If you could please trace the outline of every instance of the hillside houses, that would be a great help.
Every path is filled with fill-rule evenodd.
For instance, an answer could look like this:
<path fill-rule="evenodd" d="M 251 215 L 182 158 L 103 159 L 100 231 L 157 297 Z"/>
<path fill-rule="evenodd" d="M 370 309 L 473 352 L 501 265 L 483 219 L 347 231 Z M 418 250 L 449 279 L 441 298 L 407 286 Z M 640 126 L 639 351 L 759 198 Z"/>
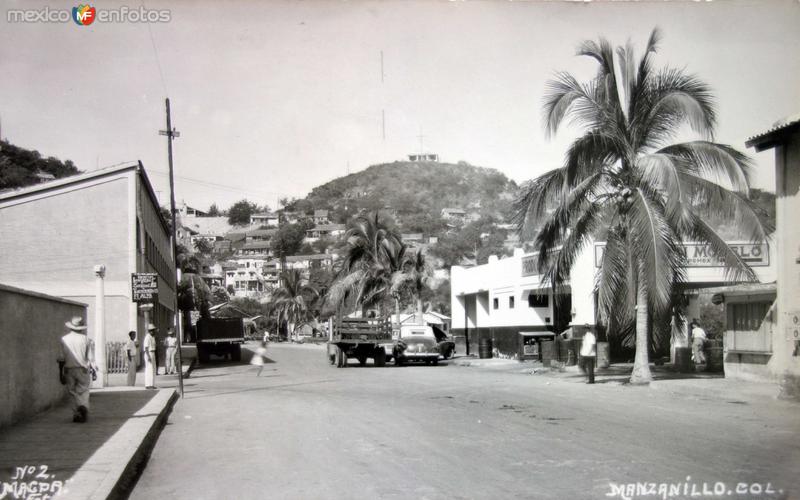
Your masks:
<path fill-rule="evenodd" d="M 306 230 L 306 241 L 310 243 L 318 240 L 322 238 L 333 238 L 341 236 L 345 233 L 347 227 L 343 224 L 318 224 L 313 228 Z"/>
<path fill-rule="evenodd" d="M 262 213 L 251 214 L 250 219 L 250 226 L 278 227 L 279 223 L 279 216 L 277 213 L 266 212 Z"/>

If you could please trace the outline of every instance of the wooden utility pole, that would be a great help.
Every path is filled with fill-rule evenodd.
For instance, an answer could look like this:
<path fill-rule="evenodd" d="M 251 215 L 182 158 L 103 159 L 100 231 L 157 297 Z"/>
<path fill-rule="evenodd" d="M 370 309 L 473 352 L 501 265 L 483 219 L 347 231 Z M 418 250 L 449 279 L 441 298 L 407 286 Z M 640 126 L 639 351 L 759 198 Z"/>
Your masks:
<path fill-rule="evenodd" d="M 178 359 L 177 366 L 179 382 L 179 392 L 182 399 L 184 396 L 184 389 L 182 371 L 182 338 L 183 334 L 181 326 L 179 305 L 177 292 L 179 283 L 180 275 L 177 259 L 176 220 L 175 192 L 174 187 L 173 154 L 172 142 L 174 138 L 180 136 L 179 132 L 172 128 L 171 122 L 170 105 L 170 101 L 168 97 L 165 102 L 166 104 L 166 130 L 159 131 L 159 134 L 167 136 L 170 190 L 171 224 L 171 234 L 173 257 L 175 268 L 174 324 L 177 340 L 177 349 Z"/>

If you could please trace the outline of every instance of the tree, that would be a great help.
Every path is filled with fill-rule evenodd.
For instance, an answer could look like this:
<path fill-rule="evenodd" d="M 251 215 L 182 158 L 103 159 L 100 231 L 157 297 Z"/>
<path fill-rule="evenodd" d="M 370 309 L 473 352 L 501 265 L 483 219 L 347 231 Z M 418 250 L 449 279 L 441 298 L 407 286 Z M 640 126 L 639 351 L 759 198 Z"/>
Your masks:
<path fill-rule="evenodd" d="M 387 301 L 392 295 L 392 281 L 394 273 L 400 271 L 405 254 L 406 247 L 402 242 L 399 235 L 385 226 L 376 213 L 370 216 L 358 216 L 346 233 L 347 248 L 335 281 L 328 292 L 328 303 L 335 307 L 345 306 L 348 302 L 355 307 L 361 307 L 363 313 L 368 307 L 378 306 L 385 310 Z"/>
<path fill-rule="evenodd" d="M 274 255 L 281 259 L 290 256 L 298 254 L 303 245 L 304 239 L 306 235 L 307 225 L 302 223 L 286 224 L 280 227 L 277 232 L 270 241 L 270 245 Z"/>
<path fill-rule="evenodd" d="M 254 213 L 258 212 L 259 208 L 258 205 L 247 200 L 243 199 L 233 204 L 228 211 L 228 222 L 232 225 L 246 225 L 250 223 L 250 216 Z"/>
<path fill-rule="evenodd" d="M 41 179 L 36 174 L 49 174 L 57 179 L 81 173 L 69 159 L 63 162 L 53 157 L 43 158 L 38 151 L 25 149 L 11 144 L 6 141 L 0 141 L 0 190 L 18 188 L 39 183 Z"/>
<path fill-rule="evenodd" d="M 768 229 L 748 197 L 751 160 L 730 146 L 712 142 L 716 116 L 710 88 L 698 78 L 671 67 L 655 71 L 652 59 L 661 36 L 657 28 L 650 36 L 644 55 L 636 62 L 632 45 L 614 48 L 605 40 L 582 42 L 577 54 L 593 58 L 599 67 L 596 77 L 581 85 L 574 76 L 562 71 L 549 84 L 544 106 L 547 135 L 554 135 L 565 118 L 583 126 L 583 133 L 569 146 L 563 167 L 550 171 L 526 185 L 518 202 L 518 219 L 523 238 L 527 227 L 544 218 L 545 222 L 533 241 L 544 276 L 558 291 L 567 281 L 575 259 L 589 242 L 605 237 L 606 244 L 596 280 L 597 300 L 601 321 L 618 325 L 621 331 L 635 324 L 635 360 L 630 382 L 637 384 L 650 382 L 648 332 L 652 321 L 662 325 L 670 316 L 674 286 L 683 281 L 685 260 L 680 242 L 688 240 L 707 243 L 726 267 L 729 280 L 755 280 L 755 274 L 700 214 L 737 218 L 738 225 L 754 241 L 765 239 Z M 691 142 L 675 143 L 678 132 L 684 132 L 685 126 L 702 138 Z"/>
<path fill-rule="evenodd" d="M 207 255 L 211 253 L 213 249 L 213 247 L 210 242 L 202 238 L 199 238 L 195 241 L 194 246 L 195 248 L 200 254 Z"/>
<path fill-rule="evenodd" d="M 446 268 L 455 265 L 460 265 L 464 259 L 474 260 L 476 264 L 485 263 L 490 255 L 504 256 L 508 254 L 508 250 L 504 247 L 504 243 L 507 237 L 507 230 L 498 227 L 498 221 L 493 217 L 485 216 L 464 226 L 460 231 L 441 237 L 435 246 L 431 248 L 431 253 L 443 261 Z"/>
<path fill-rule="evenodd" d="M 228 302 L 230 300 L 230 296 L 225 288 L 221 286 L 213 286 L 211 290 L 211 296 L 210 301 L 212 305 L 217 305 Z"/>
<path fill-rule="evenodd" d="M 212 203 L 210 207 L 209 208 L 207 213 L 209 217 L 214 217 L 222 215 L 216 203 Z"/>
<path fill-rule="evenodd" d="M 421 321 L 424 313 L 423 304 L 423 295 L 425 290 L 429 289 L 433 278 L 433 271 L 420 248 L 416 253 L 405 253 L 401 263 L 399 272 L 394 273 L 392 277 L 392 294 L 397 295 L 405 288 L 409 289 L 416 301 L 416 311 Z"/>
<path fill-rule="evenodd" d="M 273 312 L 279 324 L 284 322 L 287 326 L 287 334 L 290 338 L 297 327 L 308 320 L 310 311 L 309 305 L 319 294 L 315 288 L 304 282 L 299 270 L 292 269 L 282 273 L 281 278 L 282 286 L 273 292 L 272 298 Z"/>

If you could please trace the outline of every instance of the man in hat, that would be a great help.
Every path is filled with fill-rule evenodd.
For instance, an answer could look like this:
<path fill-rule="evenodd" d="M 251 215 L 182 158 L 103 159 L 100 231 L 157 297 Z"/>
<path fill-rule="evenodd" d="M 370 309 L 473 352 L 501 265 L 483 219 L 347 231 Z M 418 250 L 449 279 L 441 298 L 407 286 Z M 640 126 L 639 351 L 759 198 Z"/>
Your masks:
<path fill-rule="evenodd" d="M 154 335 L 158 328 L 152 323 L 147 326 L 147 334 L 145 337 L 143 345 L 143 351 L 145 363 L 145 385 L 146 389 L 155 389 L 156 361 L 156 340 Z"/>
<path fill-rule="evenodd" d="M 73 422 L 84 423 L 88 417 L 91 378 L 90 369 L 93 364 L 93 355 L 91 343 L 86 334 L 87 328 L 82 317 L 76 316 L 64 324 L 70 332 L 61 338 L 61 354 L 58 360 L 62 380 L 66 386 L 71 398 L 73 413 Z"/>
<path fill-rule="evenodd" d="M 168 337 L 165 339 L 164 343 L 166 350 L 166 356 L 165 363 L 166 361 L 165 374 L 177 373 L 176 361 L 177 345 L 177 339 L 173 328 L 169 328 L 167 333 Z"/>
<path fill-rule="evenodd" d="M 126 350 L 128 362 L 127 385 L 130 386 L 135 386 L 136 374 L 138 366 L 138 344 L 136 340 L 136 331 L 129 331 L 129 340 L 126 345 Z"/>

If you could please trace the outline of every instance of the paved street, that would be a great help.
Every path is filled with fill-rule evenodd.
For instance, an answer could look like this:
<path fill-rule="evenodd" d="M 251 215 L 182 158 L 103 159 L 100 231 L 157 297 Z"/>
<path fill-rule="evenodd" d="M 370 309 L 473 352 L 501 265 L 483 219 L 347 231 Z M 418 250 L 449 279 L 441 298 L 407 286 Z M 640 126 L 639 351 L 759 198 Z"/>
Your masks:
<path fill-rule="evenodd" d="M 178 402 L 132 495 L 133 499 L 168 498 L 204 499 L 221 498 L 549 498 L 557 499 L 615 498 L 608 483 L 669 483 L 683 491 L 722 488 L 732 498 L 797 498 L 800 493 L 800 422 L 797 405 L 781 401 L 729 400 L 677 396 L 648 388 L 601 384 L 592 386 L 539 375 L 524 375 L 450 365 L 373 368 L 354 365 L 342 370 L 326 364 L 321 346 L 272 344 L 269 349 L 270 362 L 259 379 L 253 366 L 228 364 L 196 369 L 186 383 L 186 398 Z M 736 496 L 737 487 L 750 493 Z"/>

